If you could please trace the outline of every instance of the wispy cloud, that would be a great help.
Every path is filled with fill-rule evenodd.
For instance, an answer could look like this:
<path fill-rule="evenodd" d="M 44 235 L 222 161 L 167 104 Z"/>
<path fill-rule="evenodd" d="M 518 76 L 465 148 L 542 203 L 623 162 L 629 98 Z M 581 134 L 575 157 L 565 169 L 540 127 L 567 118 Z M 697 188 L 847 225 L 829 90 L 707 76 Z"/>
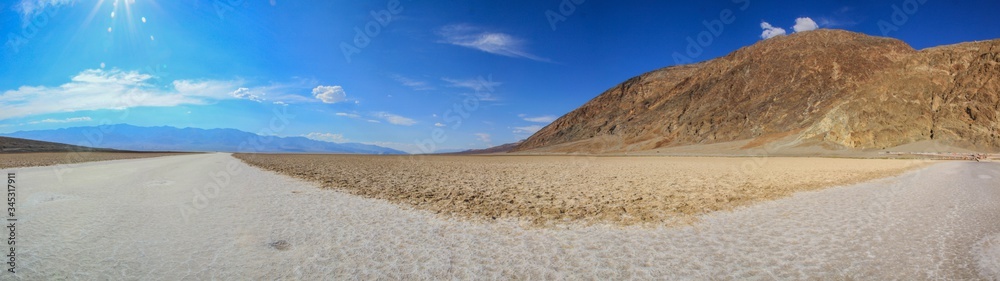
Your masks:
<path fill-rule="evenodd" d="M 442 39 L 443 43 L 470 48 L 493 54 L 516 58 L 524 58 L 544 62 L 551 62 L 549 59 L 543 58 L 530 53 L 526 50 L 526 41 L 505 33 L 487 31 L 482 28 L 466 24 L 455 24 L 442 27 L 438 32 Z"/>
<path fill-rule="evenodd" d="M 819 26 L 830 28 L 837 27 L 851 27 L 859 24 L 858 20 L 859 16 L 858 16 L 855 8 L 849 6 L 845 6 L 835 11 L 831 15 L 818 17 L 816 21 Z"/>
<path fill-rule="evenodd" d="M 386 112 L 374 112 L 369 114 L 373 118 L 380 119 L 385 121 L 391 124 L 397 125 L 410 126 L 418 123 L 413 119 L 390 113 Z M 354 119 L 364 120 L 371 123 L 382 123 L 381 121 L 373 119 L 364 118 L 360 115 L 355 113 L 339 112 L 335 113 L 336 116 L 351 118 Z"/>
<path fill-rule="evenodd" d="M 524 120 L 529 122 L 542 123 L 550 123 L 557 119 L 557 116 L 547 115 L 544 116 L 530 117 L 526 115 L 522 114 L 518 116 L 520 117 Z"/>
<path fill-rule="evenodd" d="M 472 79 L 456 79 L 445 77 L 442 80 L 448 83 L 448 87 L 468 89 L 474 91 L 477 98 L 482 101 L 497 101 L 500 99 L 493 94 L 498 86 L 503 84 L 500 82 L 493 81 L 491 76 L 489 79 L 481 77 Z"/>
<path fill-rule="evenodd" d="M 314 132 L 309 133 L 303 136 L 310 139 L 321 141 L 337 143 L 345 143 L 349 140 L 343 136 L 343 134 L 324 133 Z"/>
<path fill-rule="evenodd" d="M 403 85 L 417 91 L 423 91 L 436 89 L 425 81 L 418 80 L 406 77 L 399 75 L 392 75 L 391 77 L 398 82 Z"/>
<path fill-rule="evenodd" d="M 142 106 L 163 107 L 187 104 L 206 104 L 217 100 L 234 99 L 232 93 L 242 85 L 243 81 L 229 81 L 207 80 L 198 81 L 186 80 L 173 81 L 168 88 L 151 84 L 152 75 L 131 71 L 90 69 L 82 72 L 72 77 L 70 82 L 55 87 L 39 86 L 22 86 L 14 90 L 8 90 L 0 94 L 0 100 L 4 101 L 0 106 L 0 120 L 11 118 L 53 113 L 109 109 L 123 109 Z"/>
<path fill-rule="evenodd" d="M 500 82 L 496 82 L 491 80 L 483 79 L 456 79 L 444 77 L 442 80 L 449 83 L 448 87 L 466 88 L 478 92 L 491 91 L 498 86 L 503 84 Z"/>
<path fill-rule="evenodd" d="M 847 27 L 857 25 L 857 23 L 853 21 L 837 19 L 825 17 L 822 17 L 817 20 L 817 24 L 824 26 L 828 28 L 841 27 Z"/>
<path fill-rule="evenodd" d="M 371 115 L 376 118 L 381 119 L 391 124 L 407 126 L 413 125 L 417 123 L 415 120 L 386 112 L 376 112 Z"/>
<path fill-rule="evenodd" d="M 339 112 L 338 112 L 334 114 L 337 116 L 339 116 L 346 117 L 355 119 L 360 118 L 360 115 L 351 113 Z"/>
<path fill-rule="evenodd" d="M 92 121 L 91 117 L 71 117 L 73 118 L 57 119 L 47 119 L 36 121 L 31 121 L 27 123 L 29 124 L 52 123 L 62 123 L 83 122 L 87 122 Z"/>
<path fill-rule="evenodd" d="M 270 84 L 253 87 L 248 87 L 249 93 L 257 96 L 262 100 L 273 100 L 275 104 L 287 105 L 294 103 L 303 103 L 320 102 L 309 95 L 311 90 L 320 83 L 313 79 L 305 79 L 297 77 L 293 77 L 290 81 L 284 82 L 271 82 Z"/>
<path fill-rule="evenodd" d="M 543 126 L 539 125 L 532 125 L 528 126 L 514 127 L 514 129 L 513 133 L 520 134 L 533 134 L 543 128 Z"/>
<path fill-rule="evenodd" d="M 478 140 L 485 143 L 491 143 L 491 135 L 486 133 L 477 133 L 473 134 L 477 137 L 477 141 Z"/>

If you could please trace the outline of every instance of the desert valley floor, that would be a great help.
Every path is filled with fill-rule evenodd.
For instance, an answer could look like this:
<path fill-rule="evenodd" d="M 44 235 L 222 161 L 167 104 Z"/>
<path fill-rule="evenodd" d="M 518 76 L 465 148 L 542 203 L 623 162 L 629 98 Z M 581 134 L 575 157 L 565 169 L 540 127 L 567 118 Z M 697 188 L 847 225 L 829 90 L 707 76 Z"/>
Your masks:
<path fill-rule="evenodd" d="M 606 279 L 998 279 L 1000 273 L 1000 163 L 993 162 L 795 158 L 556 157 L 546 156 L 401 157 L 236 155 L 218 153 L 171 156 L 13 169 L 19 178 L 18 279 L 318 279 L 331 278 L 452 279 L 549 279 L 594 277 Z"/>

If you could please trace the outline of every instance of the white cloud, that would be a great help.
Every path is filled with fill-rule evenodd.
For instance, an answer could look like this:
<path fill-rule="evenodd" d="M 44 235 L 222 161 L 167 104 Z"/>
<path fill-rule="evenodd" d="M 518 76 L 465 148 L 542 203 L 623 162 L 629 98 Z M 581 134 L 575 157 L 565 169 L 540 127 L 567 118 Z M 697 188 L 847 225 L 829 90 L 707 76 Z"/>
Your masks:
<path fill-rule="evenodd" d="M 417 123 L 415 120 L 401 116 L 385 112 L 374 112 L 373 116 L 388 122 L 391 124 L 409 126 Z"/>
<path fill-rule="evenodd" d="M 338 112 L 334 114 L 337 116 L 347 117 L 355 119 L 359 118 L 361 117 L 357 114 L 341 112 Z"/>
<path fill-rule="evenodd" d="M 288 104 L 284 102 L 280 101 L 276 101 L 274 102 L 273 103 L 273 104 L 278 105 L 284 106 L 288 106 Z"/>
<path fill-rule="evenodd" d="M 121 109 L 144 106 L 155 107 L 164 107 L 185 104 L 206 104 L 214 101 L 235 98 L 230 94 L 241 85 L 243 81 L 225 81 L 209 80 L 201 81 L 181 80 L 173 81 L 168 88 L 153 84 L 153 76 L 133 71 L 90 69 L 71 77 L 70 82 L 57 86 L 22 86 L 16 89 L 4 91 L 0 96 L 0 120 L 11 118 L 43 114 L 90 110 Z"/>
<path fill-rule="evenodd" d="M 264 94 L 262 93 L 258 94 L 253 92 L 248 88 L 242 87 L 237 89 L 237 90 L 232 92 L 232 96 L 237 98 L 240 99 L 247 99 L 253 101 L 260 102 L 264 100 L 259 96 Z"/>
<path fill-rule="evenodd" d="M 368 121 L 366 122 L 375 123 L 381 123 L 381 121 L 369 119 L 365 121 Z"/>
<path fill-rule="evenodd" d="M 529 53 L 525 49 L 526 41 L 504 33 L 485 31 L 481 28 L 465 24 L 455 24 L 442 27 L 438 32 L 444 43 L 470 48 L 493 54 L 516 58 L 525 58 L 545 62 L 550 62 L 549 60 Z"/>
<path fill-rule="evenodd" d="M 485 143 L 490 143 L 491 141 L 491 135 L 486 133 L 475 133 L 474 135 L 478 138 L 476 139 Z"/>
<path fill-rule="evenodd" d="M 409 78 L 399 75 L 392 75 L 392 78 L 401 84 L 414 90 L 419 91 L 433 90 L 434 88 L 424 81 Z"/>
<path fill-rule="evenodd" d="M 201 97 L 214 99 L 218 100 L 235 98 L 232 94 L 234 88 L 237 88 L 243 82 L 215 81 L 201 81 L 179 80 L 173 82 L 174 89 L 179 95 L 190 97 Z"/>
<path fill-rule="evenodd" d="M 515 127 L 513 133 L 521 133 L 532 134 L 538 131 L 544 127 L 540 125 L 531 125 L 529 126 Z"/>
<path fill-rule="evenodd" d="M 57 119 L 46 119 L 38 121 L 32 121 L 28 122 L 28 124 L 51 123 L 62 123 L 81 122 L 85 122 L 92 121 L 91 117 L 71 117 L 73 118 Z"/>
<path fill-rule="evenodd" d="M 329 104 L 345 101 L 346 99 L 346 94 L 341 86 L 322 86 L 322 85 L 314 88 L 312 91 L 313 96 L 320 100 L 324 103 L 331 103 Z"/>
<path fill-rule="evenodd" d="M 557 119 L 557 117 L 550 115 L 541 116 L 535 117 L 528 117 L 522 114 L 518 116 L 521 117 L 526 121 L 540 123 L 550 123 Z"/>
<path fill-rule="evenodd" d="M 434 126 L 439 127 L 445 127 L 446 125 L 442 123 L 435 123 Z"/>
<path fill-rule="evenodd" d="M 815 21 L 808 17 L 800 17 L 795 20 L 796 24 L 792 27 L 795 32 L 801 32 L 814 30 L 820 28 Z"/>
<path fill-rule="evenodd" d="M 786 35 L 785 29 L 779 27 L 775 27 L 770 24 L 766 22 L 762 22 L 760 25 L 763 30 L 761 37 L 763 39 L 769 39 L 778 36 Z"/>
<path fill-rule="evenodd" d="M 342 134 L 324 133 L 314 132 L 310 133 L 302 136 L 311 139 L 321 141 L 337 143 L 344 143 L 349 141 Z"/>

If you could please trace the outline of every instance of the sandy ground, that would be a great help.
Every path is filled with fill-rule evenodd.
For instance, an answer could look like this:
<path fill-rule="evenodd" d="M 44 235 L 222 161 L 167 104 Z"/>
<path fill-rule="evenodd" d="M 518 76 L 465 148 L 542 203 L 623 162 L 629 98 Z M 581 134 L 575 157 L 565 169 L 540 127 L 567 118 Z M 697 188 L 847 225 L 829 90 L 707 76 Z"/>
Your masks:
<path fill-rule="evenodd" d="M 144 158 L 184 154 L 182 153 L 167 153 L 145 152 L 96 152 L 80 151 L 78 152 L 44 152 L 22 153 L 0 153 L 0 169 L 6 168 L 21 167 L 46 166 L 61 164 L 70 164 L 95 161 Z"/>
<path fill-rule="evenodd" d="M 315 184 L 253 168 L 225 154 L 201 154 L 158 158 L 84 163 L 76 166 L 59 180 L 45 167 L 19 169 L 17 174 L 19 195 L 18 272 L 14 280 L 93 279 L 159 280 L 390 279 L 741 279 L 884 279 L 907 280 L 1000 279 L 1000 185 L 1000 163 L 944 162 L 898 176 L 857 185 L 799 193 L 787 198 L 702 216 L 699 222 L 687 227 L 623 227 L 604 224 L 538 228 L 507 220 L 485 223 L 462 220 L 444 220 L 432 213 L 390 203 L 317 188 Z"/>
<path fill-rule="evenodd" d="M 931 162 L 915 160 L 877 160 L 809 158 L 638 157 L 534 156 L 391 156 L 239 154 L 235 156 L 253 165 L 315 182 L 325 187 L 367 197 L 387 200 L 439 213 L 477 219 L 527 218 L 540 225 L 571 221 L 606 222 L 626 225 L 643 224 L 681 224 L 691 222 L 697 215 L 787 196 L 795 192 L 846 184 L 895 175 Z"/>

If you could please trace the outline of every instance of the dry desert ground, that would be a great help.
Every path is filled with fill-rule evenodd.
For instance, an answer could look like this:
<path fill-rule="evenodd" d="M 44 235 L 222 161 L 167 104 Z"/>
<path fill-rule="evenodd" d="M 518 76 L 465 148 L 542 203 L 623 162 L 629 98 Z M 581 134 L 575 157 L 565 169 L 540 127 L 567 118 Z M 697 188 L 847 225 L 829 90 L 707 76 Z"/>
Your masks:
<path fill-rule="evenodd" d="M 480 219 L 516 218 L 529 220 L 536 224 L 567 222 L 603 222 L 627 225 L 640 224 L 687 223 L 697 215 L 787 196 L 795 192 L 855 183 L 894 175 L 932 163 L 924 160 L 732 157 L 605 157 L 583 156 L 385 156 L 263 154 L 238 154 L 234 156 L 254 166 L 315 182 L 324 187 L 366 197 L 388 200 L 441 214 Z"/>
<path fill-rule="evenodd" d="M 278 155 L 239 155 L 256 163 L 282 163 L 281 167 L 328 181 L 303 180 L 255 167 L 221 152 L 17 169 L 17 271 L 12 280 L 280 280 L 381 279 L 400 280 L 485 279 L 526 280 L 550 279 L 729 280 L 987 280 L 1000 278 L 1000 189 L 1000 163 L 961 161 L 918 162 L 873 160 L 788 158 L 536 157 L 426 157 L 412 163 L 402 157 Z M 896 173 L 917 166 L 896 176 L 829 188 L 818 187 Z M 584 222 L 541 226 L 537 222 L 577 218 Z M 668 225 L 674 215 L 693 219 L 690 224 Z M 715 208 L 731 210 L 692 215 Z M 487 214 L 497 214 L 506 218 L 486 219 Z M 519 195 L 522 201 L 502 199 Z M 560 217 L 541 211 L 566 213 Z M 438 201 L 455 202 L 452 208 Z M 453 196 L 441 191 L 454 188 Z M 643 222 L 651 225 L 620 225 Z"/>

